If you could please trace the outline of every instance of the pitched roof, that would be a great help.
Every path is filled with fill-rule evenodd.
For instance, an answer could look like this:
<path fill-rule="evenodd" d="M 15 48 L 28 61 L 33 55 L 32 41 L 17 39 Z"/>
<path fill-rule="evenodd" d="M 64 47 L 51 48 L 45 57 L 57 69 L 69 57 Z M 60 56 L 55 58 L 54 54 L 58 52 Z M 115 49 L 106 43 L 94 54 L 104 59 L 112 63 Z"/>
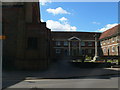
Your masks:
<path fill-rule="evenodd" d="M 111 28 L 106 31 L 102 33 L 99 39 L 101 40 L 102 39 L 108 38 L 119 33 L 120 33 L 120 28 L 117 27 L 120 27 L 120 24 L 116 25 L 115 27 Z"/>
<path fill-rule="evenodd" d="M 95 32 L 68 32 L 62 31 L 64 32 L 60 31 L 52 31 L 51 35 L 52 33 L 52 38 L 57 39 L 66 39 L 67 40 L 72 37 L 76 37 L 82 40 L 94 40 L 94 35 L 97 34 L 100 36 L 101 33 Z"/>

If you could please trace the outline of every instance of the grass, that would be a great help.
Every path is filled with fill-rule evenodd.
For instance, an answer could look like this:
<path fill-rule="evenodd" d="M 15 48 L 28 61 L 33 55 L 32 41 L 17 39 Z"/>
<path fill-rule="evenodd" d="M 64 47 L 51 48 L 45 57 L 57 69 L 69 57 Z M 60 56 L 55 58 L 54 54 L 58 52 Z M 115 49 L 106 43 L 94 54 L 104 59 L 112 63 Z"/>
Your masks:
<path fill-rule="evenodd" d="M 118 64 L 118 60 L 109 60 L 106 62 L 114 63 Z"/>
<path fill-rule="evenodd" d="M 76 60 L 72 60 L 72 62 L 82 62 L 82 60 L 78 59 Z"/>
<path fill-rule="evenodd" d="M 88 56 L 86 56 L 85 59 L 88 60 L 92 60 L 92 57 Z"/>
<path fill-rule="evenodd" d="M 84 63 L 85 62 L 101 62 L 102 63 L 103 62 L 104 64 L 105 60 L 101 58 L 99 61 L 92 61 L 92 57 L 88 56 L 86 56 L 85 59 Z M 106 61 L 110 63 L 114 63 L 118 64 L 118 61 L 120 61 L 120 60 L 112 60 L 108 60 Z M 71 60 L 71 62 L 82 62 L 82 59 L 77 59 L 75 60 Z M 120 59 L 120 58 L 119 57 L 119 59 Z"/>
<path fill-rule="evenodd" d="M 72 62 L 82 62 L 82 60 L 78 59 L 76 60 L 72 60 Z M 83 62 L 93 62 L 90 60 L 86 60 Z"/>
<path fill-rule="evenodd" d="M 118 64 L 118 60 L 107 60 L 107 62 L 114 63 Z M 82 62 L 82 60 L 78 59 L 76 60 L 72 60 L 72 62 Z M 83 62 L 95 62 L 91 60 L 90 60 L 86 60 Z M 101 62 L 101 63 L 106 61 L 102 60 L 98 60 L 100 61 L 94 61 L 97 62 Z"/>

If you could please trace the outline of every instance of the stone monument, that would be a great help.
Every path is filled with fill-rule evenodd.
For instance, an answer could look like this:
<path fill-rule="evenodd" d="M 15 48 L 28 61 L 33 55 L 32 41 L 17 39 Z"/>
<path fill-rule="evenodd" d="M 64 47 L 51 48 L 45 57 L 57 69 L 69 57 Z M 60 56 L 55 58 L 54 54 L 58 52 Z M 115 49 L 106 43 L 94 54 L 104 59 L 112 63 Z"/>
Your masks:
<path fill-rule="evenodd" d="M 93 61 L 101 60 L 100 59 L 100 57 L 98 55 L 98 38 L 97 34 L 94 35 L 95 39 L 95 57 L 94 55 Z"/>

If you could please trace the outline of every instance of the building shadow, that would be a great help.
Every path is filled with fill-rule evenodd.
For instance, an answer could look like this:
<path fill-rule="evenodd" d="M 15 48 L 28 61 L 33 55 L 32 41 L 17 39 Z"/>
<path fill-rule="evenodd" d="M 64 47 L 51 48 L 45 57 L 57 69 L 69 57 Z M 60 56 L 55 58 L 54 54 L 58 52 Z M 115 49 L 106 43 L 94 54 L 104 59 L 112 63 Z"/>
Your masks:
<path fill-rule="evenodd" d="M 59 60 L 54 63 L 52 64 L 51 65 L 48 70 L 42 71 L 4 71 L 3 74 L 3 78 L 2 83 L 3 81 L 2 85 L 3 89 L 5 89 L 11 86 L 21 82 L 25 80 L 44 79 L 110 79 L 114 77 L 115 78 L 119 78 L 120 76 L 120 71 L 114 68 L 113 69 L 109 68 L 82 68 L 74 67 L 70 64 L 69 64 L 67 60 Z"/>

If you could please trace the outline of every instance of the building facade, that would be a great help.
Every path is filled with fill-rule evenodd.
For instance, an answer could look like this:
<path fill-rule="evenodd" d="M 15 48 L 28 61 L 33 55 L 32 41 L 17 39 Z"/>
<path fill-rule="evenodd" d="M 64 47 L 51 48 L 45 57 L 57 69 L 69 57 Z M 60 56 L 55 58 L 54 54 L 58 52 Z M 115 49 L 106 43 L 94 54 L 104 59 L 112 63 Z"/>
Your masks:
<path fill-rule="evenodd" d="M 99 39 L 100 41 L 101 47 L 103 54 L 103 55 L 107 56 L 111 55 L 109 56 L 118 56 L 119 55 L 120 57 L 120 27 L 119 29 L 120 25 L 120 24 L 102 33 Z"/>
<path fill-rule="evenodd" d="M 14 3 L 10 2 L 12 3 L 4 3 L 2 6 L 2 29 L 3 49 L 3 68 L 7 69 L 12 68 L 23 70 L 31 70 L 46 69 L 53 58 L 54 59 L 60 59 L 68 56 L 69 57 L 74 56 L 72 57 L 83 56 L 90 56 L 94 57 L 95 55 L 95 36 L 96 34 L 99 39 L 97 46 L 98 44 L 98 56 L 101 55 L 120 55 L 120 30 L 118 27 L 119 25 L 112 28 L 102 33 L 92 32 L 59 32 L 51 31 L 50 29 L 46 28 L 46 23 L 40 21 L 40 9 L 39 4 L 38 2 L 34 2 Z"/>
<path fill-rule="evenodd" d="M 20 3 L 16 3 L 10 2 L 12 3 L 3 3 L 2 8 L 2 27 L 3 31 L 2 35 L 6 38 L 3 41 L 3 69 L 6 68 L 10 68 L 23 69 L 25 70 L 26 69 L 32 70 L 43 69 L 47 68 L 50 61 L 51 55 L 50 57 L 51 41 L 51 33 L 50 29 L 46 28 L 46 23 L 40 21 L 40 10 L 39 3 L 35 2 L 28 2 Z"/>
<path fill-rule="evenodd" d="M 101 33 L 89 32 L 54 32 L 56 31 L 52 32 L 52 36 L 53 48 L 53 52 L 54 58 L 62 57 L 67 56 L 87 56 L 85 55 L 92 56 L 92 58 L 95 54 L 95 40 L 94 36 L 96 33 L 99 37 Z M 99 47 L 100 47 L 99 43 L 98 46 Z"/>

